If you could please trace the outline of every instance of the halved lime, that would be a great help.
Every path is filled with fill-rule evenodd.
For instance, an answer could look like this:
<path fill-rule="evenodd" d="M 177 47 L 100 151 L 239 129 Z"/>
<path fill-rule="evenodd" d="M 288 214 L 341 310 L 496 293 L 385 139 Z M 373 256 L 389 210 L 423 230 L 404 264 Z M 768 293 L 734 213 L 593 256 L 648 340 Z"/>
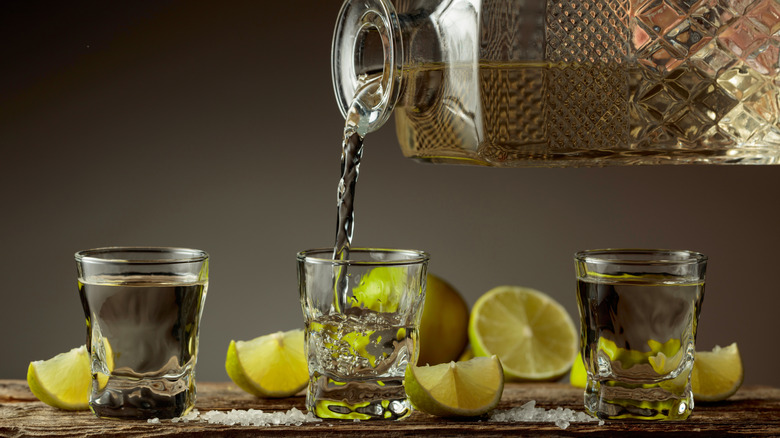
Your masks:
<path fill-rule="evenodd" d="M 500 358 L 507 378 L 517 380 L 555 380 L 566 374 L 571 367 L 578 352 L 578 333 L 571 318 L 566 310 L 552 298 L 542 292 L 529 288 L 514 286 L 499 286 L 489 291 L 479 298 L 472 309 L 469 327 L 469 339 L 475 356 L 490 356 L 494 354 Z"/>

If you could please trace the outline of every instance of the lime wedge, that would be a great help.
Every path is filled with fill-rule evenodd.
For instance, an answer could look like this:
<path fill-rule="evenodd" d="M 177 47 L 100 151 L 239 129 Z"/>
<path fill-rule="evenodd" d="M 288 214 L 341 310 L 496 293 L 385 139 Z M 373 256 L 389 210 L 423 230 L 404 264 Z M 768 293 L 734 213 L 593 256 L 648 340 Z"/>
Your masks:
<path fill-rule="evenodd" d="M 82 345 L 65 353 L 61 353 L 50 359 L 31 362 L 28 368 L 27 381 L 31 391 L 41 401 L 51 406 L 67 410 L 84 410 L 89 409 L 88 403 L 91 381 L 90 359 L 86 347 Z"/>
<path fill-rule="evenodd" d="M 244 390 L 259 397 L 286 397 L 294 395 L 303 389 L 308 384 L 308 368 L 304 350 L 304 332 L 300 329 L 283 332 L 279 332 L 259 337 L 249 341 L 230 341 L 226 359 L 226 370 L 231 380 Z"/>
<path fill-rule="evenodd" d="M 694 364 L 691 376 L 691 385 L 695 400 L 708 402 L 725 400 L 736 392 L 742 384 L 744 375 L 741 357 L 736 342 L 724 348 L 717 346 L 711 351 L 695 351 Z"/>
<path fill-rule="evenodd" d="M 501 362 L 495 355 L 489 358 L 479 357 L 460 362 L 419 367 L 409 364 L 406 371 L 404 383 L 409 400 L 417 409 L 433 415 L 446 417 L 465 416 L 478 416 L 484 414 L 497 406 L 503 392 L 504 378 Z"/>
<path fill-rule="evenodd" d="M 406 270 L 396 267 L 375 267 L 368 274 L 362 277 L 359 285 L 354 288 L 350 304 L 351 307 L 362 307 L 379 312 L 396 312 L 401 298 L 401 293 L 407 285 Z"/>
<path fill-rule="evenodd" d="M 566 374 L 572 366 L 578 350 L 578 333 L 568 312 L 558 303 L 546 294 L 533 289 L 515 286 L 499 286 L 489 291 L 477 300 L 471 313 L 469 328 L 469 339 L 475 356 L 489 356 L 495 354 L 500 358 L 506 377 L 513 380 L 555 380 Z"/>
<path fill-rule="evenodd" d="M 587 385 L 587 374 L 581 354 L 582 353 L 578 353 L 576 358 L 572 366 L 569 377 L 570 383 L 573 386 L 581 388 L 585 388 Z"/>
<path fill-rule="evenodd" d="M 693 391 L 693 398 L 697 401 L 707 402 L 724 400 L 732 396 L 741 386 L 744 375 L 741 358 L 736 342 L 723 348 L 717 346 L 711 351 L 697 351 L 694 357 L 693 366 L 691 373 L 691 387 Z M 581 355 L 578 353 L 569 375 L 569 381 L 573 387 L 584 388 L 587 384 L 588 378 Z M 651 354 L 648 361 L 658 372 L 659 363 L 666 359 L 664 352 L 679 345 L 679 340 L 675 343 L 660 344 L 660 348 L 652 348 L 657 353 L 653 357 L 651 353 L 643 353 L 646 355 Z M 651 348 L 655 346 L 651 342 Z M 668 348 L 663 348 L 664 344 Z"/>
<path fill-rule="evenodd" d="M 730 346 L 722 348 L 717 346 L 711 351 L 696 351 L 691 376 L 691 385 L 695 401 L 709 402 L 725 400 L 736 392 L 741 385 L 744 377 L 742 363 L 737 344 L 733 342 Z M 570 374 L 570 382 L 572 386 L 584 388 L 587 383 L 587 375 L 580 355 L 578 354 Z M 664 348 L 657 348 L 657 355 L 648 357 L 650 364 L 655 368 L 665 359 Z"/>

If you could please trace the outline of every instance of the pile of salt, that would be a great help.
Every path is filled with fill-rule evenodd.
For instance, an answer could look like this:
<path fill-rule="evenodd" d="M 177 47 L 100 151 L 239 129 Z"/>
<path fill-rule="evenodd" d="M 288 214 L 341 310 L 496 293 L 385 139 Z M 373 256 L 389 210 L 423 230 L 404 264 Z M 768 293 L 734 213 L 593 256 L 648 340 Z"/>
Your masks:
<path fill-rule="evenodd" d="M 573 422 L 594 422 L 598 421 L 599 425 L 603 425 L 604 421 L 593 417 L 583 412 L 577 412 L 567 408 L 547 409 L 534 407 L 536 402 L 532 400 L 519 407 L 506 410 L 496 410 L 491 413 L 488 421 L 497 422 L 554 422 L 560 429 L 565 429 Z"/>
<path fill-rule="evenodd" d="M 196 408 L 184 416 L 171 419 L 173 423 L 181 422 L 200 421 L 212 424 L 234 425 L 238 424 L 244 426 L 300 425 L 304 423 L 323 421 L 309 413 L 304 414 L 300 409 L 293 408 L 285 412 L 266 412 L 254 409 L 244 410 L 218 411 L 212 410 L 201 415 Z M 153 418 L 146 421 L 151 424 L 160 424 L 160 419 Z"/>

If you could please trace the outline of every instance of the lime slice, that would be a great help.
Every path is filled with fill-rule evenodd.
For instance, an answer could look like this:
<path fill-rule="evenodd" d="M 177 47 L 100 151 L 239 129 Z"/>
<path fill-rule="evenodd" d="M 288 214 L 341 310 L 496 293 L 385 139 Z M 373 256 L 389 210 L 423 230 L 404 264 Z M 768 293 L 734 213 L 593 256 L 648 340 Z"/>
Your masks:
<path fill-rule="evenodd" d="M 544 293 L 528 288 L 513 286 L 499 286 L 489 291 L 477 300 L 472 311 L 469 326 L 469 339 L 475 356 L 489 356 L 495 354 L 500 358 L 506 377 L 515 380 L 555 380 L 566 374 L 571 367 L 578 351 L 578 335 L 573 322 L 567 311 L 553 299 Z"/>
<path fill-rule="evenodd" d="M 417 409 L 433 415 L 446 417 L 463 416 L 476 416 L 484 414 L 497 406 L 503 392 L 504 378 L 501 362 L 495 355 L 491 357 L 478 357 L 466 361 L 419 367 L 409 364 L 406 371 L 404 383 L 409 400 Z"/>
<path fill-rule="evenodd" d="M 725 400 L 736 392 L 742 384 L 744 375 L 741 357 L 736 342 L 724 348 L 717 346 L 711 351 L 695 351 L 694 364 L 691 376 L 691 385 L 695 400 L 708 402 Z"/>
<path fill-rule="evenodd" d="M 226 370 L 230 378 L 242 389 L 254 395 L 261 397 L 286 397 L 294 395 L 303 389 L 308 384 L 308 368 L 304 350 L 304 332 L 300 329 L 283 332 L 279 332 L 259 337 L 249 341 L 230 341 L 226 359 Z"/>
<path fill-rule="evenodd" d="M 86 347 L 82 345 L 65 353 L 61 353 L 50 359 L 31 362 L 28 368 L 27 381 L 31 391 L 38 399 L 47 404 L 61 409 L 72 410 L 84 410 L 89 409 L 88 403 L 91 381 L 90 359 Z"/>

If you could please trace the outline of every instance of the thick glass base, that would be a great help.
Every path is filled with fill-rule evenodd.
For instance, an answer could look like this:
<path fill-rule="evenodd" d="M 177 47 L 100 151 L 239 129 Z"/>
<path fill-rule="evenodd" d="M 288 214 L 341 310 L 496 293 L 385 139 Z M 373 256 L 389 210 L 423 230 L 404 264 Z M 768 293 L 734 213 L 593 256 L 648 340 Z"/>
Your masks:
<path fill-rule="evenodd" d="M 609 380 L 599 381 L 589 381 L 584 396 L 584 404 L 586 412 L 601 419 L 677 420 L 686 420 L 690 415 L 694 406 L 692 392 L 689 385 L 679 388 L 668 387 L 665 382 L 657 384 L 628 384 Z"/>
<path fill-rule="evenodd" d="M 127 419 L 172 418 L 184 415 L 194 407 L 196 393 L 194 379 L 191 375 L 177 380 L 165 379 L 130 379 L 112 376 L 107 378 L 93 378 L 93 386 L 89 402 L 90 408 L 95 415 L 102 418 L 110 418 Z M 101 385 L 100 381 L 105 381 L 105 385 Z"/>
<path fill-rule="evenodd" d="M 306 401 L 307 409 L 319 418 L 328 418 L 358 420 L 377 420 L 382 419 L 395 420 L 407 417 L 412 411 L 411 405 L 407 399 L 402 379 L 338 381 L 323 375 L 314 374 L 310 378 Z"/>

